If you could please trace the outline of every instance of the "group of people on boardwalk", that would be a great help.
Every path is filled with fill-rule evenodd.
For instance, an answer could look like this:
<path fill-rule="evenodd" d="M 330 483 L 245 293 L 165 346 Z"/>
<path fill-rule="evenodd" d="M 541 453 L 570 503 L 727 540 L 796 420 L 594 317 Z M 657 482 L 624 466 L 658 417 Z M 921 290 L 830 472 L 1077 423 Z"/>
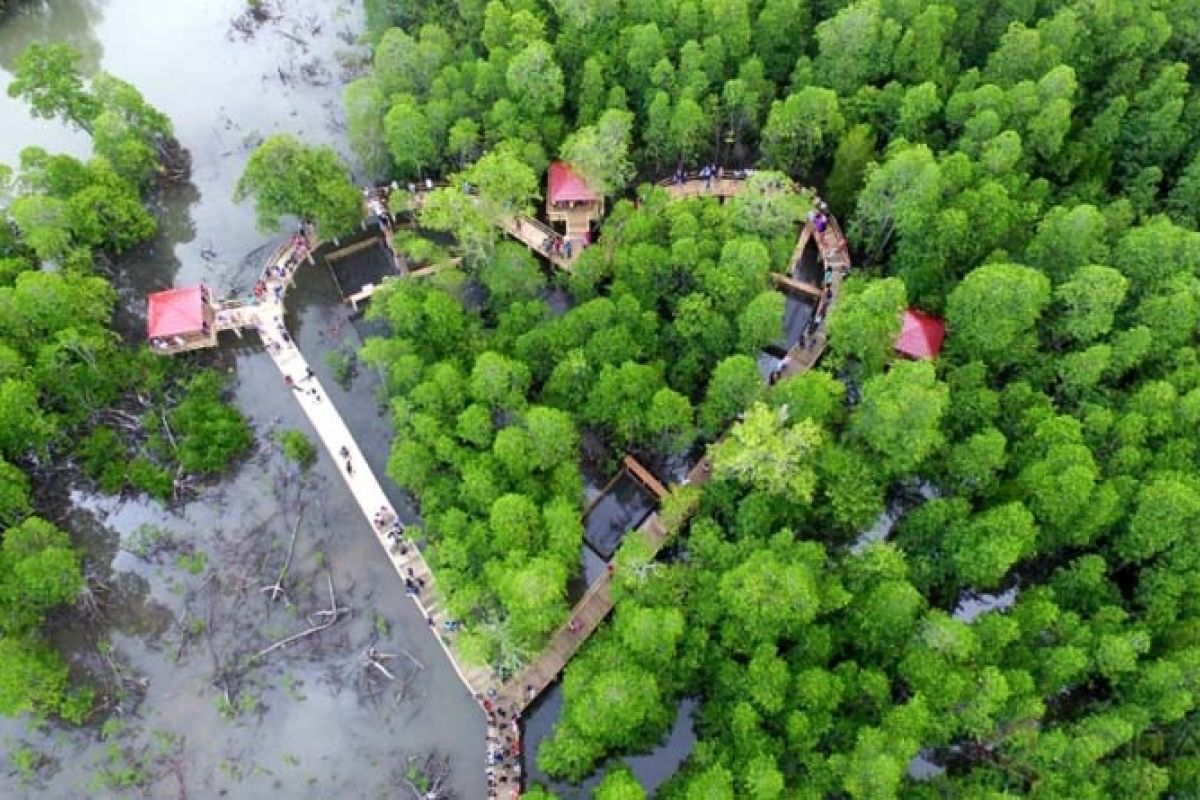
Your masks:
<path fill-rule="evenodd" d="M 573 244 L 571 240 L 559 235 L 545 237 L 542 244 L 542 250 L 545 255 L 549 256 L 558 255 L 570 260 L 573 252 Z"/>
<path fill-rule="evenodd" d="M 364 202 L 368 216 L 372 217 L 382 225 L 389 227 L 393 226 L 395 222 L 389 203 L 391 192 L 399 186 L 394 181 L 392 184 L 380 187 L 363 187 Z"/>
<path fill-rule="evenodd" d="M 291 375 L 285 373 L 284 378 L 285 385 L 298 393 L 310 396 L 318 403 L 322 401 L 321 391 L 318 384 L 314 385 L 302 385 L 308 383 L 315 383 L 314 378 L 314 373 L 310 367 L 306 367 L 304 376 L 298 380 L 294 379 Z M 281 346 L 276 342 L 276 347 Z M 293 346 L 288 341 L 288 345 Z"/>
<path fill-rule="evenodd" d="M 520 796 L 521 765 L 521 750 L 519 720 L 519 712 L 517 708 L 506 709 L 498 706 L 496 690 L 489 690 L 488 696 L 477 694 L 476 699 L 484 710 L 487 718 L 487 741 L 486 772 L 488 784 L 488 797 L 493 798 L 516 798 Z"/>
<path fill-rule="evenodd" d="M 729 170 L 718 164 L 713 163 L 701 166 L 696 175 L 699 179 L 704 180 L 706 189 L 711 189 L 713 180 L 722 180 L 728 178 L 743 180 L 754 173 L 754 169 L 737 169 Z M 681 163 L 673 174 L 673 182 L 677 185 L 682 185 L 690 179 L 690 175 Z"/>
<path fill-rule="evenodd" d="M 275 303 L 282 303 L 285 286 L 301 263 L 311 257 L 311 247 L 307 224 L 302 224 L 298 230 L 294 232 L 282 252 L 286 252 L 287 256 L 281 260 L 267 265 L 262 275 L 253 288 L 254 301 L 259 304 L 265 301 L 268 291 L 272 292 Z"/>
<path fill-rule="evenodd" d="M 827 230 L 829 223 L 829 208 L 827 203 L 819 197 L 814 198 L 814 208 L 808 212 L 807 217 L 808 221 L 812 224 L 817 233 L 823 235 Z"/>
<path fill-rule="evenodd" d="M 372 519 L 373 525 L 377 532 L 386 536 L 394 549 L 401 555 L 407 554 L 407 546 L 403 539 L 404 528 L 396 513 L 385 505 L 380 507 Z"/>
<path fill-rule="evenodd" d="M 816 333 L 823 325 L 830 306 L 834 298 L 834 286 L 835 272 L 833 267 L 827 264 L 824 270 L 822 282 L 823 292 L 814 314 L 801 337 L 801 344 L 806 348 L 810 346 Z M 819 197 L 814 197 L 814 207 L 807 213 L 807 219 L 814 229 L 818 243 L 824 254 L 830 247 L 828 237 L 833 236 L 837 237 L 836 232 L 829 227 L 830 213 L 828 204 Z M 840 272 L 844 278 L 850 271 L 849 258 L 842 260 Z M 838 244 L 845 246 L 839 240 Z"/>

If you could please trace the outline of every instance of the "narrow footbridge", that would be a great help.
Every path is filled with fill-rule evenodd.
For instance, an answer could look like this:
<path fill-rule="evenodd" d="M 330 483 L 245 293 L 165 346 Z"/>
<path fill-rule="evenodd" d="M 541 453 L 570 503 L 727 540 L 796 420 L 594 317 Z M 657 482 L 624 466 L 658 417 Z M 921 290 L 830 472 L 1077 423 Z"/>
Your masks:
<path fill-rule="evenodd" d="M 499 213 L 488 217 L 490 222 L 509 236 L 525 245 L 533 252 L 556 268 L 568 272 L 572 270 L 575 261 L 584 247 L 583 239 L 565 237 L 550 226 L 534 217 L 523 213 Z M 446 188 L 444 184 L 424 189 L 417 189 L 409 194 L 410 208 L 417 215 L 424 207 L 432 190 Z M 478 197 L 470 196 L 478 202 Z"/>

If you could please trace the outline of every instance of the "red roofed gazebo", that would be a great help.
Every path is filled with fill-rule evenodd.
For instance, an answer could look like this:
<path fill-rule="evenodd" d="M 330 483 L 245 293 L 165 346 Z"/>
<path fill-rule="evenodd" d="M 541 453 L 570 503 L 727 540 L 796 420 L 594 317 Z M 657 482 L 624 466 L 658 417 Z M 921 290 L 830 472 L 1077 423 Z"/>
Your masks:
<path fill-rule="evenodd" d="M 911 308 L 905 311 L 902 324 L 902 329 L 894 344 L 895 351 L 908 359 L 935 359 L 938 355 L 945 337 L 945 325 L 942 319 Z"/>
<path fill-rule="evenodd" d="M 216 345 L 216 336 L 214 323 L 215 313 L 207 286 L 197 285 L 156 292 L 148 296 L 147 329 L 153 351 L 161 353 L 170 353 Z"/>
<path fill-rule="evenodd" d="M 590 187 L 585 179 L 566 162 L 556 161 L 551 164 L 548 171 L 546 198 L 546 214 L 549 221 L 565 223 L 568 240 L 585 239 L 592 221 L 602 217 L 604 212 L 604 198 Z"/>
<path fill-rule="evenodd" d="M 599 201 L 600 197 L 590 189 L 585 179 L 573 170 L 567 162 L 556 161 L 549 166 L 547 200 L 553 204 L 586 203 Z"/>

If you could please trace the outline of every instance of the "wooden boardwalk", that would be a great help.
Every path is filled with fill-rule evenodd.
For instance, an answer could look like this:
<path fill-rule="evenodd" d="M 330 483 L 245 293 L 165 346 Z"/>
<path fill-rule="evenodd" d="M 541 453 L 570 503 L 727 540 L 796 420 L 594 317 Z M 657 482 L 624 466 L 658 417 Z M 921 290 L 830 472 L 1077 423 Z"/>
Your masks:
<path fill-rule="evenodd" d="M 785 271 L 772 273 L 772 280 L 779 286 L 817 299 L 817 307 L 812 328 L 799 342 L 791 347 L 781 365 L 782 377 L 789 377 L 808 371 L 816 365 L 827 346 L 828 338 L 826 320 L 840 293 L 841 284 L 851 265 L 848 244 L 835 218 L 829 216 L 826 230 L 822 233 L 817 231 L 811 221 L 802 226 L 790 263 Z M 710 179 L 691 178 L 682 183 L 672 182 L 660 183 L 673 199 L 708 196 L 715 196 L 724 199 L 736 196 L 741 190 L 744 180 L 734 178 Z M 823 268 L 833 274 L 828 298 L 821 288 L 800 280 L 796 277 L 805 248 L 811 239 L 817 242 Z M 689 472 L 684 483 L 702 485 L 711 479 L 712 461 L 706 454 Z"/>
<path fill-rule="evenodd" d="M 491 668 L 468 665 L 460 656 L 451 629 L 457 621 L 446 619 L 435 579 L 420 550 L 411 541 L 390 542 L 386 528 L 373 524 L 380 511 L 395 519 L 395 512 L 332 400 L 315 377 L 309 377 L 309 366 L 286 330 L 284 302 L 296 269 L 279 269 L 294 256 L 295 240 L 275 250 L 261 277 L 267 288 L 263 301 L 228 300 L 220 306 L 214 333 L 223 330 L 257 329 L 268 352 L 344 479 L 380 544 L 401 579 L 421 584 L 413 598 L 461 680 L 488 716 L 489 779 L 495 783 L 488 793 L 489 800 L 520 797 L 519 758 L 504 758 L 492 764 L 491 751 L 520 752 L 519 716 L 559 675 L 584 642 L 597 629 L 612 609 L 612 567 L 592 584 L 572 610 L 569 620 L 554 633 L 541 653 L 516 676 L 505 682 Z M 803 227 L 789 268 L 773 278 L 782 286 L 818 298 L 817 325 L 803 341 L 790 350 L 781 370 L 786 377 L 813 368 L 824 349 L 827 337 L 824 320 L 839 291 L 842 278 L 850 263 L 846 241 L 833 218 L 823 235 L 816 232 L 810 223 Z M 560 269 L 569 271 L 582 246 L 567 255 L 545 249 L 546 240 L 560 235 L 533 217 L 518 215 L 493 220 L 497 226 Z M 740 193 L 744 181 L 734 178 L 712 178 L 663 184 L 672 199 L 706 196 L 733 197 Z M 833 270 L 832 295 L 827 299 L 821 289 L 799 280 L 794 273 L 810 237 L 817 240 L 824 267 Z M 648 542 L 652 558 L 668 540 L 668 533 L 655 512 L 638 529 Z M 624 467 L 660 499 L 668 492 L 655 476 L 630 457 Z M 710 477 L 711 463 L 706 455 L 690 472 L 684 483 L 704 484 Z M 413 197 L 415 209 L 423 206 L 424 192 Z M 309 242 L 305 254 L 310 264 L 315 242 Z"/>
<path fill-rule="evenodd" d="M 662 181 L 658 184 L 666 189 L 669 196 L 674 200 L 696 197 L 717 197 L 723 199 L 735 197 L 742 191 L 744 179 L 735 177 L 724 177 L 707 179 L 693 176 L 689 176 L 685 181 L 679 182 L 669 179 Z"/>
<path fill-rule="evenodd" d="M 659 480 L 646 468 L 632 456 L 628 455 L 623 460 L 624 468 L 628 471 L 661 501 L 668 494 L 667 490 Z"/>
<path fill-rule="evenodd" d="M 496 700 L 498 707 L 508 709 L 510 714 L 519 714 L 556 680 L 569 661 L 587 639 L 599 626 L 613 607 L 611 587 L 614 572 L 610 568 L 606 573 L 594 581 L 572 611 L 569 621 L 557 630 L 537 659 L 520 673 L 501 687 Z M 651 557 L 657 554 L 668 539 L 668 533 L 656 513 L 652 513 L 638 529 L 648 543 Z"/>
<path fill-rule="evenodd" d="M 438 636 L 449 660 L 487 715 L 489 755 L 494 748 L 520 751 L 519 717 L 557 678 L 570 660 L 613 609 L 611 570 L 590 585 L 565 622 L 552 636 L 537 658 L 506 683 L 490 669 L 465 667 L 449 638 Z M 818 299 L 817 324 L 805 339 L 790 350 L 781 369 L 786 377 L 812 369 L 823 352 L 828 338 L 824 321 L 839 292 L 842 279 L 850 264 L 847 243 L 832 217 L 824 234 L 817 233 L 810 222 L 803 225 L 788 269 L 774 274 L 774 281 L 786 288 Z M 545 251 L 543 244 L 547 237 L 559 235 L 540 221 L 521 215 L 495 221 L 498 226 L 557 267 L 568 270 L 579 252 L 574 251 L 570 260 Z M 415 598 L 437 633 L 442 625 L 434 578 L 414 546 L 406 557 L 397 557 L 380 534 L 380 539 L 402 579 L 410 566 L 427 582 L 421 598 Z M 735 197 L 745 183 L 735 178 L 711 179 L 694 179 L 664 187 L 673 199 L 708 196 Z M 824 267 L 833 270 L 832 295 L 827 300 L 822 289 L 794 277 L 806 244 L 816 238 Z M 496 764 L 489 761 L 489 779 L 495 783 L 488 793 L 489 800 L 519 797 L 521 778 L 518 760 L 504 759 Z M 666 544 L 668 533 L 655 512 L 638 528 L 650 546 L 651 558 Z M 661 500 L 667 489 L 637 461 L 627 457 L 625 467 Z M 359 503 L 369 517 L 381 504 L 390 509 L 372 475 Z M 706 455 L 692 470 L 684 482 L 702 484 L 711 477 L 711 463 Z M 322 411 L 309 401 L 306 408 L 315 428 Z M 369 471 L 351 440 L 352 456 L 368 476 Z M 332 425 L 333 441 L 325 441 L 332 454 L 339 431 Z M 353 492 L 357 476 L 346 476 Z M 285 361 L 278 361 L 281 370 L 294 368 Z M 299 396 L 303 407 L 307 399 Z"/>
<path fill-rule="evenodd" d="M 375 526 L 374 519 L 382 511 L 394 519 L 395 511 L 330 397 L 316 377 L 308 377 L 309 365 L 286 330 L 284 301 L 295 271 L 281 277 L 270 277 L 271 269 L 285 263 L 292 251 L 282 247 L 268 263 L 262 278 L 268 287 L 264 300 L 252 305 L 235 301 L 227 304 L 227 328 L 242 327 L 257 330 L 269 355 L 281 374 L 285 386 L 290 379 L 293 394 L 320 440 L 336 464 L 352 495 L 399 576 L 423 585 L 413 599 L 427 620 L 460 679 L 473 693 L 486 692 L 496 682 L 490 668 L 469 666 L 458 654 L 452 638 L 447 632 L 436 581 L 420 550 L 409 540 L 396 545 L 388 539 L 386 528 Z"/>
<path fill-rule="evenodd" d="M 529 215 L 520 214 L 493 216 L 490 221 L 507 235 L 523 244 L 535 254 L 549 262 L 554 267 L 569 272 L 585 246 L 583 238 L 572 238 L 570 230 L 566 238 L 547 224 Z M 430 189 L 419 189 L 410 196 L 412 212 L 418 213 L 425 205 Z M 553 246 L 555 242 L 560 242 L 562 246 L 558 249 Z M 437 186 L 433 188 L 446 188 L 443 186 Z"/>

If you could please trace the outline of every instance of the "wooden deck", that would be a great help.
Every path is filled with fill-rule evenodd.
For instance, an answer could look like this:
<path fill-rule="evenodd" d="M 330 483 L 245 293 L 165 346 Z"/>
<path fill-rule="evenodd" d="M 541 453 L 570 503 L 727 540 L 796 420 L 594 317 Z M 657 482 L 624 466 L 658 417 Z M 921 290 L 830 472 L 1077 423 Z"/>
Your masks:
<path fill-rule="evenodd" d="M 693 197 L 715 197 L 726 199 L 734 197 L 740 193 L 743 187 L 744 179 L 735 177 L 724 177 L 708 179 L 691 176 L 681 183 L 668 179 L 659 183 L 667 192 L 670 197 L 675 200 Z"/>

